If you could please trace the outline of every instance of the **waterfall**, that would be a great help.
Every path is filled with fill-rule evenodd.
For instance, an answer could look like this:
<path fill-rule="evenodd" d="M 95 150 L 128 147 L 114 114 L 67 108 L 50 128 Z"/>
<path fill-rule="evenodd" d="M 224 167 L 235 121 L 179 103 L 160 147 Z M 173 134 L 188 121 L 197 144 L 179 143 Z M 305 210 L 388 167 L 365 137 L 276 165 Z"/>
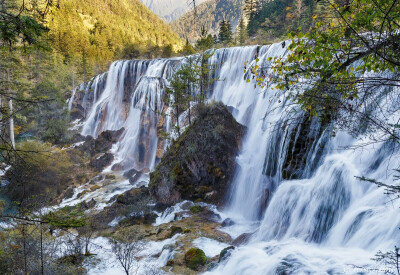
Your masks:
<path fill-rule="evenodd" d="M 254 82 L 246 83 L 245 79 L 252 76 L 244 75 L 244 69 L 253 65 L 257 56 L 262 67 L 267 69 L 273 57 L 287 55 L 287 48 L 279 44 L 217 49 L 207 62 L 217 66 L 213 77 L 220 79 L 212 84 L 208 93 L 210 101 L 220 101 L 229 106 L 236 120 L 248 128 L 237 161 L 236 171 L 233 177 L 225 211 L 236 223 L 229 231 L 234 237 L 244 232 L 253 234 L 248 244 L 235 249 L 229 259 L 210 272 L 214 274 L 316 274 L 357 273 L 353 267 L 369 267 L 373 256 L 378 250 L 387 251 L 399 245 L 398 238 L 400 222 L 399 200 L 391 201 L 382 190 L 373 184 L 359 181 L 356 176 L 364 176 L 389 184 L 393 183 L 392 171 L 400 165 L 399 153 L 389 141 L 384 143 L 372 143 L 367 135 L 355 137 L 340 131 L 333 137 L 330 125 L 322 125 L 316 118 L 312 119 L 297 106 L 289 102 L 280 91 L 271 86 L 262 88 L 254 86 Z M 114 165 L 122 169 L 153 169 L 167 144 L 156 136 L 161 124 L 167 132 L 171 127 L 171 118 L 159 115 L 168 112 L 163 100 L 169 76 L 182 62 L 182 57 L 169 59 L 117 61 L 112 64 L 109 71 L 90 83 L 95 92 L 91 106 L 86 106 L 88 113 L 81 134 L 96 136 L 102 131 L 125 129 L 114 151 L 115 157 Z M 379 100 L 392 113 L 384 118 L 395 122 L 399 119 L 398 99 L 390 102 Z M 361 150 L 352 150 L 344 148 L 368 144 Z M 376 94 L 383 94 L 382 90 L 376 87 Z"/>

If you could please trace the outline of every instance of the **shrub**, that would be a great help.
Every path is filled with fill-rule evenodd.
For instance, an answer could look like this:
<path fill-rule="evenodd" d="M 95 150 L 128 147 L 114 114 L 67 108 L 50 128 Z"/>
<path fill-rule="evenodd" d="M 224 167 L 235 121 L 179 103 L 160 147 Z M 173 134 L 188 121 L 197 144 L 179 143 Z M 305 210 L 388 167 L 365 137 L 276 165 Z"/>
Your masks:
<path fill-rule="evenodd" d="M 185 254 L 185 262 L 186 266 L 192 269 L 197 271 L 198 270 L 203 266 L 206 264 L 207 260 L 206 256 L 203 250 L 202 250 L 198 248 L 190 248 Z"/>
<path fill-rule="evenodd" d="M 37 141 L 25 141 L 17 145 L 18 153 L 12 167 L 7 173 L 7 177 L 11 184 L 7 185 L 9 198 L 14 201 L 33 201 L 45 203 L 44 199 L 51 200 L 61 194 L 71 182 L 73 173 L 74 166 L 67 152 L 58 148 L 54 148 L 48 143 L 44 143 Z"/>

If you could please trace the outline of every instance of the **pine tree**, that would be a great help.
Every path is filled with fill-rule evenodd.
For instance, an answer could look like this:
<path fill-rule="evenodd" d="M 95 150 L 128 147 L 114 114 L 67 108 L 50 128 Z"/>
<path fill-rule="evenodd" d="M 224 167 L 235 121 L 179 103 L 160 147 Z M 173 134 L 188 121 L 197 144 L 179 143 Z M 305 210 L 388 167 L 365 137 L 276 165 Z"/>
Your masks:
<path fill-rule="evenodd" d="M 198 49 L 202 51 L 212 48 L 214 44 L 214 40 L 211 34 L 209 34 L 204 25 L 201 28 L 201 35 L 199 40 L 197 41 L 196 46 Z"/>
<path fill-rule="evenodd" d="M 232 27 L 230 22 L 228 21 L 222 20 L 220 24 L 220 28 L 218 38 L 220 43 L 224 44 L 225 45 L 231 42 L 232 42 Z"/>
<path fill-rule="evenodd" d="M 239 43 L 240 45 L 244 45 L 246 41 L 247 37 L 247 30 L 244 21 L 243 17 L 242 16 L 239 22 L 238 29 Z"/>
<path fill-rule="evenodd" d="M 257 14 L 260 9 L 260 5 L 258 1 L 259 0 L 245 0 L 244 9 L 245 14 L 248 20 L 247 30 L 249 35 L 251 35 L 255 34 L 255 33 L 259 27 L 260 22 L 257 22 Z"/>
<path fill-rule="evenodd" d="M 219 25 L 219 29 L 218 38 L 219 42 L 224 43 L 225 39 L 226 27 L 226 21 L 224 20 L 222 20 Z"/>
<path fill-rule="evenodd" d="M 195 53 L 195 50 L 191 44 L 190 44 L 188 39 L 186 39 L 186 41 L 185 45 L 182 50 L 181 53 L 184 55 L 190 55 Z"/>
<path fill-rule="evenodd" d="M 245 0 L 244 9 L 246 15 L 249 20 L 252 20 L 256 14 L 258 10 L 259 4 L 257 0 Z"/>

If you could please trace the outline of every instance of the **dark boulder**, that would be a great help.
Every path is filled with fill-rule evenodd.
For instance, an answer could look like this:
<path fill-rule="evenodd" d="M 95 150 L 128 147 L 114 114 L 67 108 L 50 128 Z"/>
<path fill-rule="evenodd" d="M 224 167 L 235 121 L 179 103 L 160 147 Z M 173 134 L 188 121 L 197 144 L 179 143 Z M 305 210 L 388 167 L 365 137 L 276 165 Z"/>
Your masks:
<path fill-rule="evenodd" d="M 150 173 L 148 168 L 146 168 L 139 171 L 138 171 L 135 169 L 131 169 L 125 172 L 124 172 L 123 176 L 129 179 L 129 181 L 131 184 L 135 184 L 138 181 L 142 174 Z"/>
<path fill-rule="evenodd" d="M 90 166 L 94 168 L 94 170 L 99 172 L 103 170 L 103 169 L 111 164 L 114 158 L 113 154 L 109 153 L 104 153 L 98 157 L 91 160 L 89 164 Z"/>
<path fill-rule="evenodd" d="M 241 141 L 245 131 L 245 127 L 236 122 L 226 106 L 220 103 L 215 103 L 198 109 L 198 116 L 194 121 L 178 139 L 174 141 L 165 153 L 155 171 L 150 174 L 150 181 L 149 188 L 151 193 L 158 202 L 167 205 L 172 205 L 182 200 L 188 199 L 194 201 L 200 199 L 203 201 L 221 205 L 227 189 L 234 172 L 236 163 L 235 158 L 241 145 Z"/>
<path fill-rule="evenodd" d="M 85 141 L 82 145 L 78 147 L 79 150 L 88 154 L 91 156 L 93 156 L 99 153 L 104 153 L 108 152 L 111 148 L 113 144 L 117 142 L 119 138 L 124 131 L 124 128 L 122 128 L 116 131 L 111 131 L 109 130 L 101 132 L 97 138 L 96 139 L 90 136 L 85 137 Z"/>
<path fill-rule="evenodd" d="M 228 227 L 234 225 L 235 223 L 232 219 L 228 218 L 224 220 L 221 225 L 223 227 Z"/>
<path fill-rule="evenodd" d="M 140 204 L 144 204 L 149 198 L 149 193 L 147 188 L 143 186 L 141 187 L 132 189 L 122 194 L 117 196 L 116 201 L 116 203 L 120 204 L 129 205 Z"/>
<path fill-rule="evenodd" d="M 235 248 L 234 246 L 230 246 L 225 248 L 220 252 L 218 263 L 219 262 L 224 261 L 226 259 L 231 255 L 232 250 L 236 249 Z"/>
<path fill-rule="evenodd" d="M 242 234 L 232 241 L 232 245 L 237 246 L 246 244 L 250 241 L 251 237 L 254 233 L 244 233 Z"/>

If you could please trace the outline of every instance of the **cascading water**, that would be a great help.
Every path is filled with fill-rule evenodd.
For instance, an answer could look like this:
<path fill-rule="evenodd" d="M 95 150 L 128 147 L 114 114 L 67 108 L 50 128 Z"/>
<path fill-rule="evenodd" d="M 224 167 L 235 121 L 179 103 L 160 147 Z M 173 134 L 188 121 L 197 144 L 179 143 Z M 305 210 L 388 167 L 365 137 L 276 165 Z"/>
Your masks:
<path fill-rule="evenodd" d="M 95 137 L 103 131 L 125 129 L 118 144 L 114 149 L 115 159 L 113 164 L 117 170 L 125 170 L 132 168 L 139 170 L 146 168 L 152 169 L 156 162 L 158 144 L 157 127 L 161 113 L 165 111 L 163 99 L 167 80 L 170 76 L 172 68 L 179 63 L 179 59 L 162 59 L 150 61 L 149 60 L 117 61 L 112 64 L 108 73 L 96 77 L 85 87 L 81 88 L 84 92 L 81 105 L 87 115 L 81 133 L 85 136 L 89 135 Z M 168 120 L 163 126 L 169 129 Z M 75 97 L 75 92 L 71 97 Z M 90 96 L 90 92 L 95 94 Z"/>
<path fill-rule="evenodd" d="M 216 65 L 215 77 L 219 79 L 210 87 L 209 100 L 221 101 L 229 106 L 236 120 L 248 128 L 238 159 L 225 213 L 237 223 L 228 230 L 235 237 L 242 233 L 253 233 L 249 243 L 234 250 L 230 258 L 209 273 L 219 274 L 318 274 L 357 273 L 356 267 L 369 267 L 371 259 L 378 250 L 387 251 L 398 245 L 397 238 L 400 216 L 398 212 L 400 202 L 396 200 L 388 204 L 389 198 L 375 185 L 357 180 L 354 176 L 365 176 L 391 185 L 393 179 L 387 173 L 400 166 L 399 152 L 389 143 L 365 145 L 363 150 L 343 150 L 349 146 L 357 146 L 368 142 L 341 132 L 331 137 L 329 126 L 322 125 L 315 119 L 311 119 L 296 106 L 289 103 L 279 91 L 266 87 L 262 89 L 246 82 L 242 69 L 258 57 L 262 68 L 267 68 L 271 57 L 287 55 L 287 49 L 279 43 L 267 46 L 242 47 L 216 50 L 208 62 Z M 101 76 L 98 80 L 106 78 L 106 83 L 103 89 L 92 88 L 96 91 L 93 102 L 87 109 L 88 114 L 81 134 L 96 136 L 102 131 L 126 128 L 114 150 L 116 159 L 114 163 L 125 169 L 153 169 L 165 146 L 157 137 L 157 128 L 163 123 L 166 130 L 170 129 L 171 118 L 167 117 L 161 124 L 160 112 L 167 112 L 163 100 L 167 79 L 183 59 L 163 59 L 148 61 L 118 61 L 112 64 L 108 73 Z M 395 112 L 390 118 L 394 120 L 400 116 Z M 395 106 L 399 106 L 400 102 L 390 102 Z"/>

